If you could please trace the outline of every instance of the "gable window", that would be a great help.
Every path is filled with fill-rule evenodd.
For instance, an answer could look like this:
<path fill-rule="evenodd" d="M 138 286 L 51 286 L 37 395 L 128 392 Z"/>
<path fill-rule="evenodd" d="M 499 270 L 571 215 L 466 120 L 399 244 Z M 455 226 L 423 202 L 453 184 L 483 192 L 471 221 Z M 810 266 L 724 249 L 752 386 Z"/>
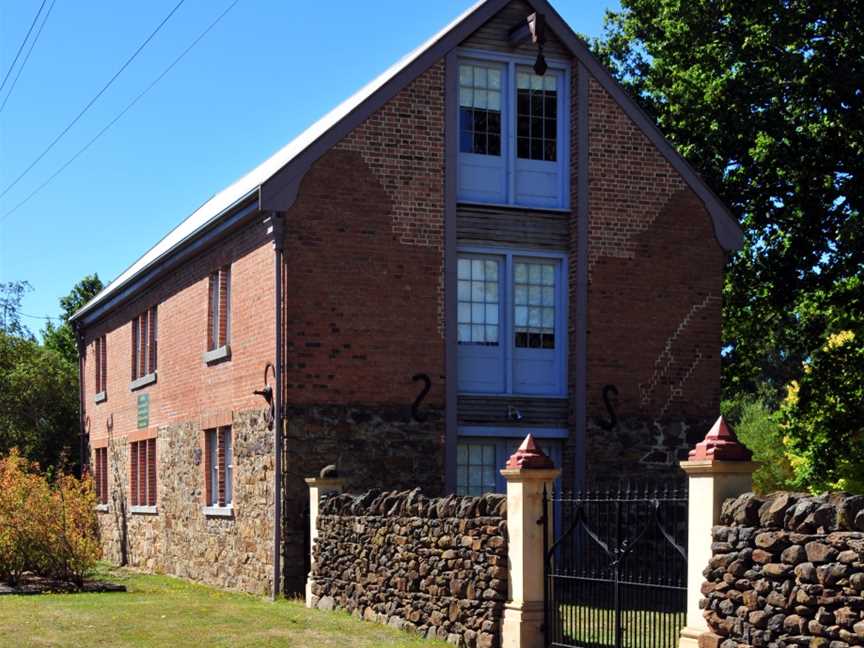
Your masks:
<path fill-rule="evenodd" d="M 538 257 L 511 252 L 465 252 L 459 254 L 457 270 L 457 325 L 459 390 L 470 393 L 504 393 L 548 395 L 564 395 L 565 354 L 563 332 L 566 327 L 563 258 L 554 255 Z"/>
<path fill-rule="evenodd" d="M 94 383 L 96 393 L 95 400 L 97 403 L 105 400 L 107 391 L 107 359 L 106 336 L 103 335 L 95 339 L 94 346 L 94 366 L 95 370 Z"/>
<path fill-rule="evenodd" d="M 537 75 L 529 65 L 522 65 L 513 60 L 490 61 L 466 58 L 459 62 L 459 143 L 458 198 L 463 201 L 557 208 L 566 207 L 568 200 L 567 147 L 567 114 L 566 69 L 552 66 L 543 76 Z"/>
<path fill-rule="evenodd" d="M 107 506 L 108 500 L 107 469 L 107 447 L 101 447 L 94 450 L 94 466 L 93 472 L 94 484 L 96 491 L 98 504 Z"/>
<path fill-rule="evenodd" d="M 153 306 L 136 317 L 132 320 L 131 359 L 131 376 L 133 389 L 155 381 L 155 376 L 157 368 L 157 307 Z"/>
<path fill-rule="evenodd" d="M 225 346 L 230 342 L 231 323 L 230 290 L 230 266 L 226 266 L 210 274 L 209 279 L 208 339 L 208 350 L 212 351 Z"/>
<path fill-rule="evenodd" d="M 133 512 L 154 512 L 157 502 L 156 443 L 155 437 L 143 440 L 130 442 L 130 502 Z"/>
<path fill-rule="evenodd" d="M 206 503 L 208 507 L 231 507 L 233 503 L 233 449 L 231 427 L 227 426 L 205 431 L 205 443 Z"/>

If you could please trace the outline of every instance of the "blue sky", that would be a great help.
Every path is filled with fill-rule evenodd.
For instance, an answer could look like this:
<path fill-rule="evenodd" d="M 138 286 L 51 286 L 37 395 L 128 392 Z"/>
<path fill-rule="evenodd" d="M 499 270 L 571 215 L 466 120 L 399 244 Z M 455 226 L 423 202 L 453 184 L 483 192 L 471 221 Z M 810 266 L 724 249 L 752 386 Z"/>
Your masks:
<path fill-rule="evenodd" d="M 311 123 L 471 5 L 473 0 L 398 1 L 377 0 L 373 4 L 338 0 L 310 3 L 264 0 L 241 0 L 203 40 L 104 136 L 24 206 L 5 216 L 101 130 L 217 17 L 233 0 L 186 0 L 158 34 L 61 141 L 0 202 L 0 282 L 27 279 L 35 289 L 24 301 L 23 312 L 38 316 L 58 314 L 58 300 L 83 276 L 96 271 L 106 284 L 209 197 L 275 152 Z M 58 0 L 5 107 L 0 114 L 0 193 L 29 165 L 113 75 L 178 1 L 116 2 Z M 0 0 L 0 79 L 5 74 L 42 0 Z M 617 8 L 617 1 L 590 3 L 574 0 L 559 0 L 553 4 L 578 33 L 600 35 L 605 7 Z M 44 323 L 28 317 L 25 321 L 35 333 Z M 0 104 L 17 72 L 17 65 L 0 95 Z"/>

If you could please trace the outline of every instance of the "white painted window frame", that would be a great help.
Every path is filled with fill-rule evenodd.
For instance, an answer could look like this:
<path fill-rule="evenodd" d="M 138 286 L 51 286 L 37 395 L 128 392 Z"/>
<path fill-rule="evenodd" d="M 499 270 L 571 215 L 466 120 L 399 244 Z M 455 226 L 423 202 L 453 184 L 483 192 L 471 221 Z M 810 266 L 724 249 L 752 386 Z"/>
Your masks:
<path fill-rule="evenodd" d="M 542 398 L 560 398 L 567 395 L 567 374 L 569 341 L 567 322 L 569 310 L 568 289 L 568 257 L 566 253 L 507 247 L 466 245 L 457 247 L 457 256 L 464 254 L 486 255 L 504 257 L 500 304 L 501 310 L 499 317 L 499 342 L 502 346 L 504 373 L 504 390 L 500 392 L 479 392 L 459 389 L 459 394 L 480 396 L 505 395 L 515 395 Z M 513 267 L 514 259 L 534 259 L 553 260 L 558 263 L 558 277 L 556 283 L 556 313 L 555 317 L 556 345 L 555 351 L 558 359 L 558 389 L 546 393 L 522 392 L 514 391 L 513 363 L 514 345 L 512 337 L 514 329 L 513 314 Z"/>
<path fill-rule="evenodd" d="M 502 104 L 502 154 L 505 158 L 505 176 L 507 201 L 503 204 L 464 199 L 457 195 L 458 202 L 511 207 L 524 207 L 553 211 L 557 210 L 570 211 L 570 124 L 571 102 L 570 90 L 571 80 L 570 63 L 561 59 L 545 58 L 550 71 L 561 75 L 561 89 L 559 96 L 558 125 L 558 142 L 559 204 L 554 206 L 540 206 L 517 203 L 515 199 L 516 147 L 517 108 L 516 87 L 516 69 L 519 65 L 532 67 L 536 58 L 522 55 L 513 55 L 469 48 L 458 48 L 457 53 L 458 63 L 503 63 L 507 74 L 501 85 L 506 89 L 506 100 Z M 458 123 L 460 112 L 457 108 L 456 115 L 457 123 L 454 129 L 455 147 L 457 154 L 457 166 L 461 167 L 462 154 L 459 147 L 460 128 Z M 458 94 L 454 101 L 459 101 Z"/>

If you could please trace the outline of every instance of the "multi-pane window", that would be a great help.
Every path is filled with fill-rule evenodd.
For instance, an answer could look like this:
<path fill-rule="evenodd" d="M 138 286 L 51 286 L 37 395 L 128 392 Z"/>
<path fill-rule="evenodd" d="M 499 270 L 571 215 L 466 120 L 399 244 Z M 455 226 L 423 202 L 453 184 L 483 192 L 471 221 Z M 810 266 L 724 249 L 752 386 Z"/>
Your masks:
<path fill-rule="evenodd" d="M 233 497 L 233 447 L 231 430 L 229 426 L 206 431 L 205 442 L 206 501 L 208 506 L 214 506 L 227 507 L 232 505 Z"/>
<path fill-rule="evenodd" d="M 95 339 L 94 345 L 95 373 L 94 377 L 95 391 L 98 393 L 104 393 L 107 389 L 107 360 L 106 337 L 107 336 L 103 335 Z"/>
<path fill-rule="evenodd" d="M 214 350 L 224 346 L 230 342 L 231 324 L 231 281 L 230 266 L 226 266 L 210 274 L 209 279 L 208 337 L 208 350 Z"/>
<path fill-rule="evenodd" d="M 558 77 L 552 74 L 540 76 L 520 67 L 517 73 L 517 157 L 525 159 L 551 161 L 557 161 L 558 108 L 558 98 L 557 93 Z"/>
<path fill-rule="evenodd" d="M 474 344 L 495 345 L 499 343 L 500 286 L 499 279 L 499 261 L 495 259 L 483 258 L 460 257 L 458 261 L 458 306 L 457 310 L 458 340 L 459 344 Z"/>
<path fill-rule="evenodd" d="M 516 347 L 555 349 L 555 263 L 516 261 L 514 265 L 514 343 Z"/>
<path fill-rule="evenodd" d="M 157 483 L 156 462 L 156 438 L 152 438 L 130 443 L 130 502 L 132 506 L 156 506 L 157 501 L 156 496 Z"/>
<path fill-rule="evenodd" d="M 99 504 L 108 504 L 107 463 L 107 447 L 102 447 L 94 449 L 94 459 L 93 474 L 95 489 L 96 487 L 97 500 Z"/>
<path fill-rule="evenodd" d="M 132 321 L 132 343 L 131 366 L 131 376 L 134 380 L 155 372 L 157 367 L 157 307 L 153 306 L 136 317 Z"/>
<path fill-rule="evenodd" d="M 457 197 L 459 201 L 555 208 L 567 207 L 569 190 L 568 86 L 566 66 L 556 67 L 554 61 L 543 75 L 538 75 L 519 58 L 485 61 L 467 57 L 459 62 L 459 106 L 457 130 L 459 134 L 459 145 Z"/>
<path fill-rule="evenodd" d="M 507 251 L 483 253 L 467 251 L 459 254 L 457 265 L 457 352 L 459 389 L 466 393 L 498 393 L 564 395 L 566 365 L 562 334 L 565 329 L 562 259 L 554 256 L 525 256 Z"/>
<path fill-rule="evenodd" d="M 475 64 L 464 63 L 459 66 L 460 130 L 460 152 L 496 156 L 501 154 L 502 71 L 498 68 Z"/>
<path fill-rule="evenodd" d="M 478 443 L 460 442 L 457 446 L 457 458 L 456 489 L 458 495 L 480 495 L 484 493 L 496 491 L 496 471 L 500 468 L 496 463 L 496 446 L 492 443 Z"/>

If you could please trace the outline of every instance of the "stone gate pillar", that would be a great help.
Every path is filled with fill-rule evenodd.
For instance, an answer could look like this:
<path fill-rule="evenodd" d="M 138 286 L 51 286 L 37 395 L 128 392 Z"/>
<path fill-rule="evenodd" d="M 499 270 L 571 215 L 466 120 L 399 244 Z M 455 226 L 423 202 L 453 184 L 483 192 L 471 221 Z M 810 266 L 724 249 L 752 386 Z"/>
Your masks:
<path fill-rule="evenodd" d="M 325 495 L 342 492 L 344 481 L 336 476 L 332 477 L 324 477 L 306 478 L 305 481 L 309 488 L 309 499 L 310 569 L 307 578 L 305 592 L 305 603 L 307 607 L 312 607 L 312 594 L 313 576 L 315 564 L 314 549 L 315 541 L 318 535 L 317 526 L 317 520 L 322 499 Z"/>
<path fill-rule="evenodd" d="M 543 526 L 538 523 L 543 514 L 542 493 L 545 485 L 551 497 L 553 481 L 558 477 L 561 471 L 554 467 L 553 461 L 539 449 L 530 433 L 500 472 L 507 482 L 507 515 L 509 575 L 508 584 L 508 601 L 505 606 L 502 625 L 502 648 L 542 648 L 544 644 L 543 630 L 544 612 L 544 563 Z M 548 513 L 551 520 L 551 502 Z"/>
<path fill-rule="evenodd" d="M 679 648 L 694 648 L 698 645 L 700 636 L 710 631 L 699 607 L 704 569 L 711 559 L 712 527 L 719 523 L 721 507 L 725 499 L 735 497 L 752 489 L 752 475 L 758 464 L 751 461 L 752 453 L 737 439 L 721 415 L 704 439 L 690 452 L 688 460 L 680 463 L 689 480 L 688 511 L 688 565 L 686 626 L 680 631 Z"/>

